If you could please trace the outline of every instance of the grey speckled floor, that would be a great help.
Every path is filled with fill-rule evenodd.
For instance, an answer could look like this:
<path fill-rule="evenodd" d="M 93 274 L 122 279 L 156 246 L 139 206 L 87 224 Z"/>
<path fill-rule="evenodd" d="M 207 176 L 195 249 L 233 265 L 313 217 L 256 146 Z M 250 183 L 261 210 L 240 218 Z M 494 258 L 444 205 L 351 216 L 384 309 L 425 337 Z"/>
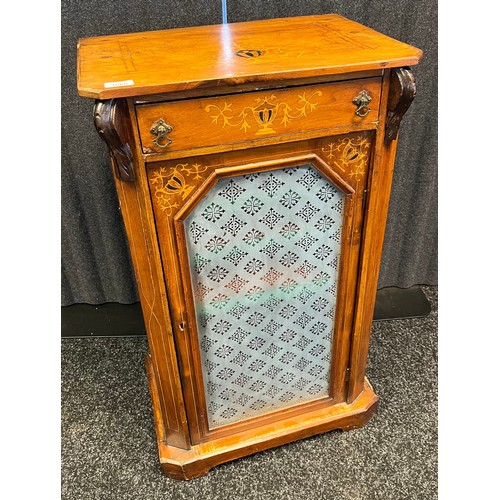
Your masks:
<path fill-rule="evenodd" d="M 125 500 L 129 499 L 196 500 L 228 499 L 263 500 L 299 499 L 386 500 L 437 499 L 437 287 L 423 287 L 434 311 L 426 318 L 385 321 L 374 323 L 367 374 L 380 400 L 379 412 L 364 428 L 346 432 L 332 432 L 300 441 L 216 467 L 204 477 L 187 482 L 175 481 L 162 475 L 158 464 L 155 435 L 144 363 L 147 346 L 145 338 L 116 338 L 64 339 L 62 343 L 62 500 Z"/>

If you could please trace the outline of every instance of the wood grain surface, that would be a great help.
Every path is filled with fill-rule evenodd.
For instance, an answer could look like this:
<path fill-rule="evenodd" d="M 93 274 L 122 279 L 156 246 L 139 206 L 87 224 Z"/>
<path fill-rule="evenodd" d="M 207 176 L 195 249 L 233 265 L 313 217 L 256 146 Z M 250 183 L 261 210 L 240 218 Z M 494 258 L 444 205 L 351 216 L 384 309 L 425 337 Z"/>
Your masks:
<path fill-rule="evenodd" d="M 154 94 L 203 87 L 217 87 L 223 85 L 238 85 L 249 82 L 261 82 L 329 75 L 418 64 L 422 54 L 420 50 L 335 14 L 253 21 L 241 23 L 185 28 L 79 39 L 78 48 L 78 92 L 83 96 L 102 99 Z"/>

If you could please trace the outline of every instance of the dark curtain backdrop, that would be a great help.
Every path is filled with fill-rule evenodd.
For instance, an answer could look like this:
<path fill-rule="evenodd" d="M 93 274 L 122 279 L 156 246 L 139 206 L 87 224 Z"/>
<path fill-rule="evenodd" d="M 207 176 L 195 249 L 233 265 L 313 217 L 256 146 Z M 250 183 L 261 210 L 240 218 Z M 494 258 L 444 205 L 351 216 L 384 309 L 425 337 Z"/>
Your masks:
<path fill-rule="evenodd" d="M 76 47 L 78 38 L 111 34 L 221 23 L 221 0 L 164 0 L 160 2 L 151 0 L 62 0 L 62 304 L 86 303 L 97 304 L 108 302 L 131 303 L 139 300 L 106 148 L 94 129 L 92 118 L 92 99 L 78 97 L 76 87 Z M 228 22 L 315 14 L 338 13 L 392 37 L 421 48 L 424 52 L 423 61 L 414 69 L 417 80 L 417 97 L 402 123 L 379 283 L 379 287 L 394 286 L 405 288 L 418 284 L 437 285 L 437 0 L 330 0 L 299 2 L 288 0 L 227 0 Z"/>

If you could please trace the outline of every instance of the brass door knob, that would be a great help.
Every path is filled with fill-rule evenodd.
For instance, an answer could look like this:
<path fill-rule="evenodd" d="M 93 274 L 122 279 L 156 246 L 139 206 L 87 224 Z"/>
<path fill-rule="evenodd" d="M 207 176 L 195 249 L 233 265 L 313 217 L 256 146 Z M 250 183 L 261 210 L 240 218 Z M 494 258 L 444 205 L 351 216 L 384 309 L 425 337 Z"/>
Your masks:
<path fill-rule="evenodd" d="M 165 122 L 163 119 L 158 119 L 150 130 L 150 132 L 157 137 L 153 141 L 154 145 L 160 148 L 165 148 L 169 146 L 173 142 L 168 136 L 168 134 L 173 131 L 173 127 Z"/>

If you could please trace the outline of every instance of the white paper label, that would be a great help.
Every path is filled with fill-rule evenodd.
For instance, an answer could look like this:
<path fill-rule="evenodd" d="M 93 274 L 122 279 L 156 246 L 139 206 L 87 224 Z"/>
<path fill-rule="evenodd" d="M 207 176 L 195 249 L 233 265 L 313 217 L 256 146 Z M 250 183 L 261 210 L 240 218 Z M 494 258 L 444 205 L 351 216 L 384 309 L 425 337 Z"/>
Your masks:
<path fill-rule="evenodd" d="M 105 88 L 110 88 L 119 87 L 135 85 L 133 80 L 123 80 L 125 81 L 109 82 L 105 82 L 104 85 Z"/>

